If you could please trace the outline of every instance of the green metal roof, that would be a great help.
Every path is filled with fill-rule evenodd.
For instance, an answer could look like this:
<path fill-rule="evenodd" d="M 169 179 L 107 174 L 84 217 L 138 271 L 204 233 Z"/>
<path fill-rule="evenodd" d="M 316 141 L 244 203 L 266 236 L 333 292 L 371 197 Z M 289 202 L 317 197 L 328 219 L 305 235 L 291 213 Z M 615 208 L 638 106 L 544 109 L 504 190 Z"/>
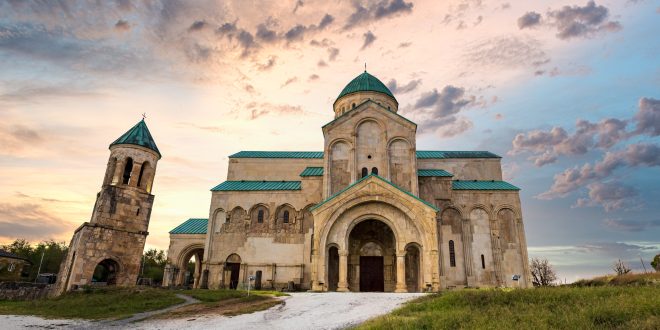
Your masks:
<path fill-rule="evenodd" d="M 222 183 L 211 189 L 211 191 L 266 191 L 289 190 L 301 190 L 301 181 L 226 181 Z"/>
<path fill-rule="evenodd" d="M 285 158 L 308 159 L 322 159 L 325 153 L 321 151 L 241 151 L 229 156 L 229 158 Z M 416 154 L 418 159 L 438 159 L 461 158 L 501 158 L 501 157 L 493 153 L 486 151 L 417 151 Z"/>
<path fill-rule="evenodd" d="M 208 219 L 204 218 L 190 218 L 169 232 L 171 234 L 206 234 L 207 232 Z"/>
<path fill-rule="evenodd" d="M 344 192 L 353 187 L 359 183 L 371 177 L 375 177 L 399 190 L 404 193 L 408 195 L 437 211 L 441 211 L 437 207 L 405 190 L 389 181 L 375 174 L 371 174 L 358 180 L 345 188 L 334 194 L 325 200 L 314 206 L 310 208 L 310 211 L 316 209 L 326 203 L 335 198 Z"/>
<path fill-rule="evenodd" d="M 471 180 L 462 181 L 464 180 L 456 180 L 452 182 L 452 189 L 455 190 L 513 190 L 517 191 L 521 189 L 509 183 L 504 181 L 499 181 L 489 180 L 485 181 Z"/>
<path fill-rule="evenodd" d="M 324 172 L 324 171 L 323 167 L 308 167 L 300 173 L 301 178 L 302 177 L 317 176 L 322 176 Z"/>
<path fill-rule="evenodd" d="M 444 170 L 440 169 L 419 169 L 418 172 L 418 176 L 423 177 L 451 177 L 454 176 L 450 173 Z"/>
<path fill-rule="evenodd" d="M 112 143 L 110 145 L 111 148 L 113 145 L 128 144 L 141 146 L 152 150 L 156 152 L 160 157 L 161 155 L 148 129 L 144 119 L 143 119 L 125 133 Z"/>
<path fill-rule="evenodd" d="M 251 151 L 241 151 L 229 156 L 229 158 L 285 158 L 308 159 L 322 159 L 324 153 L 315 151 Z"/>
<path fill-rule="evenodd" d="M 337 98 L 337 100 L 342 97 L 346 95 L 358 92 L 367 91 L 377 92 L 385 94 L 395 99 L 396 100 L 394 96 L 391 92 L 379 79 L 365 71 L 359 75 L 346 85 Z"/>
<path fill-rule="evenodd" d="M 501 158 L 501 157 L 493 153 L 486 151 L 422 151 L 418 150 L 416 153 L 418 159 L 436 159 L 459 158 Z"/>

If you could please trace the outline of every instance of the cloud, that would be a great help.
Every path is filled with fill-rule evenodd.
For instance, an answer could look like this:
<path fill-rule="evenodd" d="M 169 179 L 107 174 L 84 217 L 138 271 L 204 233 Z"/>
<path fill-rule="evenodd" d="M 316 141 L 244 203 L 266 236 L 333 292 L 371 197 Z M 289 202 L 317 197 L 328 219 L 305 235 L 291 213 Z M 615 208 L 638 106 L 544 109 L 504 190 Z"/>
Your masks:
<path fill-rule="evenodd" d="M 398 48 L 406 48 L 412 45 L 412 42 L 403 42 L 398 45 Z"/>
<path fill-rule="evenodd" d="M 604 227 L 616 232 L 624 231 L 629 232 L 640 232 L 646 230 L 648 230 L 653 227 L 660 227 L 660 219 L 654 220 L 647 220 L 615 219 L 605 219 L 602 223 Z"/>
<path fill-rule="evenodd" d="M 313 74 L 309 76 L 308 79 L 309 82 L 315 81 L 321 78 L 320 77 L 320 76 L 316 74 Z"/>
<path fill-rule="evenodd" d="M 188 32 L 193 32 L 200 31 L 206 28 L 208 25 L 205 21 L 201 20 L 200 20 L 193 22 L 188 29 Z"/>
<path fill-rule="evenodd" d="M 430 131 L 435 132 L 444 137 L 449 137 L 458 135 L 472 128 L 473 124 L 469 119 L 455 116 L 461 111 L 469 106 L 473 105 L 476 99 L 474 96 L 466 96 L 464 88 L 447 85 L 439 93 L 437 89 L 422 94 L 419 99 L 414 103 L 413 108 L 420 124 L 420 131 Z"/>
<path fill-rule="evenodd" d="M 63 219 L 53 215 L 53 213 L 44 209 L 40 204 L 24 203 L 0 203 L 0 238 L 11 240 L 18 238 L 24 238 L 30 240 L 39 240 L 47 238 L 56 238 L 66 233 L 71 229 Z"/>
<path fill-rule="evenodd" d="M 122 31 L 122 32 L 130 30 L 131 27 L 128 21 L 119 19 L 115 24 L 114 27 L 117 31 Z"/>
<path fill-rule="evenodd" d="M 632 187 L 617 181 L 604 183 L 596 182 L 588 185 L 588 198 L 581 198 L 576 201 L 575 207 L 595 206 L 600 205 L 608 212 L 633 206 L 633 199 L 638 195 L 637 190 Z"/>
<path fill-rule="evenodd" d="M 362 46 L 361 49 L 363 50 L 369 46 L 375 41 L 377 37 L 370 31 L 367 31 L 367 32 L 363 34 L 364 41 Z"/>
<path fill-rule="evenodd" d="M 632 168 L 641 166 L 652 167 L 660 166 L 660 146 L 652 144 L 639 143 L 628 145 L 625 149 L 614 152 L 607 152 L 601 160 L 593 164 L 586 163 L 581 167 L 575 167 L 567 169 L 563 172 L 555 175 L 553 184 L 549 190 L 538 195 L 537 198 L 542 199 L 553 199 L 558 197 L 562 197 L 591 183 L 610 177 L 615 170 L 622 167 Z"/>
<path fill-rule="evenodd" d="M 304 2 L 301 0 L 297 0 L 294 8 L 293 11 L 294 15 L 296 13 L 298 9 L 304 6 Z"/>
<path fill-rule="evenodd" d="M 478 65 L 486 67 L 503 68 L 514 68 L 531 66 L 535 67 L 550 61 L 547 55 L 543 50 L 541 42 L 530 37 L 516 36 L 499 36 L 469 44 L 464 54 L 464 58 L 468 60 L 468 66 Z"/>
<path fill-rule="evenodd" d="M 328 54 L 329 52 L 328 59 L 330 61 L 334 61 L 337 57 L 339 54 L 340 50 L 338 48 L 330 47 L 332 48 L 328 48 Z"/>
<path fill-rule="evenodd" d="M 277 56 L 272 55 L 274 56 L 269 56 L 267 62 L 262 64 L 258 64 L 257 66 L 259 71 L 267 71 L 271 69 L 275 66 L 277 58 Z"/>
<path fill-rule="evenodd" d="M 319 60 L 317 64 L 318 67 L 326 67 L 328 66 L 327 63 L 323 60 Z"/>
<path fill-rule="evenodd" d="M 272 42 L 277 41 L 277 32 L 268 28 L 265 24 L 262 23 L 257 26 L 257 31 L 255 35 L 257 38 L 265 42 Z"/>
<path fill-rule="evenodd" d="M 294 83 L 298 81 L 298 77 L 292 77 L 288 79 L 282 84 L 281 88 L 282 87 L 284 87 L 290 84 Z"/>
<path fill-rule="evenodd" d="M 332 23 L 335 21 L 334 17 L 328 14 L 325 14 L 318 26 L 318 29 L 324 29 Z"/>
<path fill-rule="evenodd" d="M 533 27 L 540 24 L 541 19 L 541 15 L 538 13 L 531 11 L 533 12 L 528 12 L 519 18 L 517 22 L 518 24 L 519 29 L 521 29 Z"/>
<path fill-rule="evenodd" d="M 283 104 L 277 105 L 269 103 L 260 103 L 252 102 L 246 105 L 246 109 L 250 112 L 250 119 L 254 120 L 260 117 L 272 114 L 279 115 L 296 115 L 303 114 L 303 109 L 299 106 L 295 106 Z"/>
<path fill-rule="evenodd" d="M 641 98 L 638 106 L 639 110 L 633 118 L 636 124 L 635 134 L 645 134 L 651 136 L 660 136 L 660 101 L 652 98 Z"/>
<path fill-rule="evenodd" d="M 403 14 L 411 13 L 413 6 L 412 2 L 407 3 L 403 0 L 383 0 L 381 1 L 371 1 L 364 5 L 359 1 L 353 1 L 353 7 L 354 11 L 349 17 L 344 27 L 345 30 L 351 29 L 358 26 L 363 25 L 386 18 L 394 17 Z"/>
<path fill-rule="evenodd" d="M 549 131 L 535 130 L 524 133 L 517 134 L 512 142 L 512 148 L 509 154 L 514 155 L 528 152 L 533 155 L 529 157 L 538 167 L 553 163 L 561 156 L 582 155 L 594 148 L 607 149 L 636 135 L 660 136 L 660 101 L 650 98 L 642 98 L 639 102 L 639 111 L 630 119 L 606 118 L 597 123 L 592 123 L 581 119 L 577 120 L 575 133 L 569 135 L 563 127 L 553 127 Z M 636 128 L 632 131 L 628 131 L 627 127 L 630 122 L 634 123 Z"/>
<path fill-rule="evenodd" d="M 415 79 L 410 81 L 406 84 L 401 86 L 400 87 L 395 79 L 391 79 L 387 84 L 387 86 L 393 94 L 394 93 L 398 93 L 402 94 L 410 92 L 415 90 L 421 84 L 422 80 L 420 79 Z"/>

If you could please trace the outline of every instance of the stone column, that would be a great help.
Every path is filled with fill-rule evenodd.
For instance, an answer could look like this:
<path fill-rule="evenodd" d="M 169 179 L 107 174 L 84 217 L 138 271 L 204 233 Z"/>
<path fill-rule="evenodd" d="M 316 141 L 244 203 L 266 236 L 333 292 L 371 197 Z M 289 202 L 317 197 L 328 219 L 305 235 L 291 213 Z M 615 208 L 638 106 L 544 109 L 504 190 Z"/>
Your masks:
<path fill-rule="evenodd" d="M 403 293 L 408 292 L 405 281 L 405 252 L 399 252 L 396 256 L 396 276 L 397 274 L 395 292 L 399 293 Z"/>
<path fill-rule="evenodd" d="M 312 253 L 312 263 L 311 267 L 312 285 L 311 291 L 322 291 L 323 289 L 318 279 L 319 277 L 318 270 L 319 266 L 318 263 L 319 257 L 315 250 L 313 248 Z"/>
<path fill-rule="evenodd" d="M 469 219 L 462 219 L 462 241 L 464 256 L 464 261 L 465 271 L 467 279 L 467 286 L 473 286 L 475 280 L 473 272 L 472 242 L 472 233 L 470 224 Z"/>
<path fill-rule="evenodd" d="M 339 256 L 339 278 L 337 292 L 347 292 L 349 291 L 347 279 L 348 265 L 348 250 L 343 249 L 338 252 Z"/>

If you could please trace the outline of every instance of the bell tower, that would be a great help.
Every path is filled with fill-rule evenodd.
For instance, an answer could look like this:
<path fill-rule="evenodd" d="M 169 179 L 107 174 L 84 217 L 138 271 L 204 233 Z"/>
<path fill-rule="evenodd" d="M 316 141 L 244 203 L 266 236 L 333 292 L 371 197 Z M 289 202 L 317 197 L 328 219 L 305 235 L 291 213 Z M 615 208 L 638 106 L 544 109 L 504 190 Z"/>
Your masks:
<path fill-rule="evenodd" d="M 151 193 L 157 165 L 161 155 L 143 119 L 116 140 L 109 145 L 110 155 L 101 189 L 97 196 L 91 218 L 75 230 L 67 255 L 61 265 L 54 294 L 57 295 L 83 285 L 108 285 L 131 286 L 136 284 L 148 229 L 154 197 Z"/>

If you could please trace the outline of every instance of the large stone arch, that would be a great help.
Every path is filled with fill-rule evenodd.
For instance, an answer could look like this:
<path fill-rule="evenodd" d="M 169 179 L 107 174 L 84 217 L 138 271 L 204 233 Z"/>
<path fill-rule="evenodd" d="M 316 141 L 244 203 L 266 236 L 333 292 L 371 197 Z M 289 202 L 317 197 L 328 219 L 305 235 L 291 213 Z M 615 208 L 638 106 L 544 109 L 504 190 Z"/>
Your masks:
<path fill-rule="evenodd" d="M 171 258 L 175 263 L 174 268 L 176 271 L 174 282 L 175 286 L 184 286 L 189 284 L 184 282 L 186 282 L 186 275 L 188 263 L 193 256 L 195 257 L 195 268 L 193 274 L 190 274 L 193 281 L 193 288 L 198 288 L 200 284 L 202 272 L 202 264 L 204 261 L 204 252 L 205 248 L 204 244 L 195 243 L 187 246 L 179 251 L 175 258 Z"/>

